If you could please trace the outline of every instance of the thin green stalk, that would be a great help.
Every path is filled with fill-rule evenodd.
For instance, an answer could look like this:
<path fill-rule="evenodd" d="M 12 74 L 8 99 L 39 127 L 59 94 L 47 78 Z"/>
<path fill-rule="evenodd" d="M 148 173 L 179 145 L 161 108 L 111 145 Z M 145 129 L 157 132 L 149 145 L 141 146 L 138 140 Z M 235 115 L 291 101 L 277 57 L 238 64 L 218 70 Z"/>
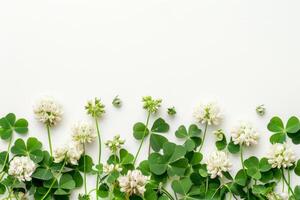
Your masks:
<path fill-rule="evenodd" d="M 240 158 L 244 173 L 247 174 L 246 171 L 244 164 L 243 151 L 243 147 L 244 146 L 240 145 Z M 250 198 L 249 189 L 247 185 L 247 194 L 249 200 Z"/>
<path fill-rule="evenodd" d="M 52 143 L 51 139 L 50 126 L 48 125 L 46 125 L 47 132 L 48 136 L 48 141 L 50 150 L 50 154 L 52 158 L 53 153 L 52 155 Z"/>
<path fill-rule="evenodd" d="M 285 183 L 283 177 L 282 179 L 282 192 L 286 191 L 285 190 Z M 284 173 L 283 171 L 282 173 Z"/>
<path fill-rule="evenodd" d="M 168 196 L 170 200 L 174 200 L 174 198 L 172 196 L 166 189 L 162 188 L 161 189 L 161 190 L 164 194 Z"/>
<path fill-rule="evenodd" d="M 174 193 L 175 199 L 178 200 L 178 199 L 177 195 L 175 191 L 173 191 Z"/>
<path fill-rule="evenodd" d="M 290 171 L 291 170 L 287 169 L 288 175 L 288 183 L 290 186 L 290 180 L 291 182 L 290 178 L 291 180 L 290 175 Z M 288 190 L 288 194 L 290 195 L 290 190 Z"/>
<path fill-rule="evenodd" d="M 151 112 L 148 112 L 146 123 L 145 128 L 143 134 L 143 136 L 139 147 L 134 159 L 133 164 L 134 165 L 140 152 L 142 146 L 145 138 L 146 130 L 147 130 L 150 117 Z M 150 144 L 149 145 L 150 147 Z"/>
<path fill-rule="evenodd" d="M 5 172 L 3 170 L 0 174 L 1 174 L 0 178 L 0 182 L 2 180 L 5 174 Z"/>
<path fill-rule="evenodd" d="M 205 126 L 203 137 L 199 150 L 199 152 L 200 152 L 204 144 L 204 143 L 206 136 L 208 125 L 208 123 L 206 123 Z"/>
<path fill-rule="evenodd" d="M 85 195 L 87 195 L 87 191 L 86 176 L 86 160 L 85 151 L 86 147 L 85 149 L 85 143 L 83 143 L 83 153 L 84 167 L 84 187 Z"/>
<path fill-rule="evenodd" d="M 5 172 L 3 171 L 5 167 L 6 163 L 7 162 L 10 149 L 12 142 L 12 140 L 13 136 L 11 136 L 9 140 L 7 151 L 3 165 L 2 170 L 1 168 L 1 173 L 3 173 L 0 178 L 0 182 L 4 176 Z"/>
<path fill-rule="evenodd" d="M 286 179 L 284 174 L 284 170 L 282 167 L 282 177 L 288 188 L 289 189 L 287 190 L 291 192 L 293 197 L 296 199 L 296 197 L 294 193 L 292 188 L 291 188 L 290 184 Z"/>
<path fill-rule="evenodd" d="M 99 147 L 98 148 L 98 165 L 102 164 L 101 163 L 101 138 L 99 127 L 98 121 L 96 117 L 95 116 L 96 131 L 97 129 L 98 143 Z M 98 200 L 98 193 L 97 193 L 99 186 L 99 181 L 100 175 L 101 174 L 97 173 L 96 184 L 96 199 Z"/>
<path fill-rule="evenodd" d="M 8 195 L 8 199 L 12 200 L 11 199 L 13 198 L 11 198 L 12 194 L 11 194 L 13 190 L 13 186 L 14 186 L 16 180 L 14 179 L 12 186 L 9 191 Z"/>
<path fill-rule="evenodd" d="M 66 161 L 67 160 L 64 160 L 63 164 L 57 175 L 52 182 L 48 190 L 45 195 L 40 199 L 43 200 L 44 200 L 50 192 L 56 181 L 61 174 L 64 167 L 65 167 Z"/>
<path fill-rule="evenodd" d="M 244 146 L 240 145 L 240 158 L 242 166 L 244 173 L 246 173 L 245 166 L 244 165 L 243 152 L 243 147 Z"/>
<path fill-rule="evenodd" d="M 208 188 L 208 181 L 209 179 L 207 175 L 206 179 L 205 192 L 205 196 L 207 194 Z"/>

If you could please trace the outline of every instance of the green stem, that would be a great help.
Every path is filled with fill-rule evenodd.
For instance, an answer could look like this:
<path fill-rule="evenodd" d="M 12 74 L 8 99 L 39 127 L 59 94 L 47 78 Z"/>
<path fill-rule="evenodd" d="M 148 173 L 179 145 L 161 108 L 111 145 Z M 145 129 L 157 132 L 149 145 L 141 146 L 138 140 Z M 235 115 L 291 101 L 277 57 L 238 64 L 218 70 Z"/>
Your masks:
<path fill-rule="evenodd" d="M 86 161 L 85 150 L 86 152 L 85 148 L 86 150 L 85 145 L 83 142 L 83 153 L 84 167 L 84 187 L 85 195 L 87 195 L 87 191 L 86 176 Z"/>
<path fill-rule="evenodd" d="M 53 153 L 52 155 L 52 143 L 51 139 L 50 126 L 48 125 L 46 125 L 47 132 L 48 136 L 48 141 L 50 150 L 50 154 L 52 158 Z"/>
<path fill-rule="evenodd" d="M 14 180 L 10 190 L 9 189 L 8 198 L 9 199 L 11 200 L 12 198 L 11 197 L 12 195 L 11 194 L 13 190 L 13 187 L 16 181 L 14 178 Z"/>
<path fill-rule="evenodd" d="M 96 117 L 95 116 L 96 131 L 97 129 L 98 143 L 99 147 L 98 148 L 98 166 L 100 166 L 101 162 L 101 137 L 99 127 L 98 121 Z M 100 175 L 101 174 L 97 173 L 96 184 L 96 199 L 98 200 L 98 191 L 97 193 L 99 186 L 99 181 Z"/>
<path fill-rule="evenodd" d="M 175 199 L 178 200 L 177 194 L 174 190 L 173 192 L 174 192 Z"/>
<path fill-rule="evenodd" d="M 146 130 L 148 129 L 148 125 L 150 117 L 151 112 L 148 112 L 146 123 L 145 128 L 144 130 L 142 139 L 139 147 L 134 159 L 133 164 L 134 165 L 137 159 L 139 154 L 145 138 Z M 150 147 L 150 144 L 149 145 Z"/>
<path fill-rule="evenodd" d="M 200 152 L 204 144 L 204 143 L 206 136 L 208 126 L 208 122 L 207 124 L 206 122 L 203 136 L 203 139 L 200 146 L 199 151 Z"/>
<path fill-rule="evenodd" d="M 285 190 L 285 183 L 283 177 L 282 179 L 282 192 L 286 191 Z"/>
<path fill-rule="evenodd" d="M 246 170 L 244 164 L 243 151 L 243 147 L 244 146 L 240 145 L 240 158 L 243 170 L 245 174 L 246 175 L 247 175 Z M 249 189 L 247 185 L 247 194 L 249 200 L 250 198 Z"/>
<path fill-rule="evenodd" d="M 66 163 L 66 160 L 64 160 L 63 164 L 57 175 L 52 182 L 48 190 L 45 195 L 40 199 L 43 200 L 44 200 L 50 192 L 51 190 L 58 178 L 61 174 L 64 167 Z"/>
<path fill-rule="evenodd" d="M 282 167 L 282 177 L 288 188 L 288 191 L 292 193 L 292 195 L 294 198 L 295 200 L 296 198 L 296 197 L 294 193 L 292 188 L 291 188 L 290 184 L 286 179 L 284 174 L 284 170 Z"/>
<path fill-rule="evenodd" d="M 291 170 L 287 169 L 288 175 L 288 183 L 290 186 L 290 171 Z M 290 190 L 288 190 L 288 194 L 290 195 Z"/>
<path fill-rule="evenodd" d="M 166 189 L 162 188 L 161 189 L 161 190 L 164 194 L 168 196 L 170 200 L 174 200 L 174 198 L 172 196 Z"/>
<path fill-rule="evenodd" d="M 206 196 L 208 189 L 208 181 L 209 179 L 207 175 L 206 180 L 206 182 L 205 193 Z"/>
<path fill-rule="evenodd" d="M 242 166 L 244 173 L 246 173 L 245 166 L 244 165 L 243 152 L 243 147 L 244 146 L 240 145 L 240 158 Z"/>
<path fill-rule="evenodd" d="M 7 162 L 10 149 L 12 142 L 12 140 L 13 136 L 11 136 L 9 140 L 7 151 L 7 152 L 5 156 L 5 158 L 2 169 L 1 168 L 1 173 L 3 173 L 1 177 L 0 178 L 0 182 L 4 176 L 5 172 L 3 171 L 6 165 L 6 161 Z"/>

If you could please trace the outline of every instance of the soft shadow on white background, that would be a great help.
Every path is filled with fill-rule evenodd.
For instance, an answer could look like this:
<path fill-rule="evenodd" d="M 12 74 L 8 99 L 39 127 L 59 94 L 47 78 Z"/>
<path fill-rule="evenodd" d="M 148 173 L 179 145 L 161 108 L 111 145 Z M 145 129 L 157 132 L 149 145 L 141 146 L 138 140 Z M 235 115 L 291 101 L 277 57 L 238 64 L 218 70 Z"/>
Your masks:
<path fill-rule="evenodd" d="M 85 113 L 84 106 L 87 100 L 96 97 L 101 98 L 106 105 L 106 113 L 100 124 L 103 141 L 111 138 L 117 133 L 126 139 L 126 146 L 134 155 L 139 144 L 132 136 L 132 125 L 138 121 L 145 121 L 146 116 L 142 107 L 141 96 L 150 95 L 163 99 L 163 105 L 158 115 L 163 117 L 172 125 L 168 136 L 171 140 L 181 142 L 174 137 L 174 132 L 179 125 L 195 123 L 192 114 L 199 101 L 212 100 L 218 101 L 223 110 L 225 119 L 220 127 L 225 128 L 228 138 L 231 127 L 241 120 L 250 121 L 261 133 L 260 144 L 246 151 L 247 156 L 254 154 L 262 157 L 267 153 L 269 133 L 265 127 L 272 116 L 279 115 L 285 120 L 292 115 L 298 115 L 300 98 L 299 63 L 300 44 L 299 33 L 299 1 L 279 1 L 275 0 L 257 1 L 176 1 L 172 0 L 134 1 L 89 1 L 67 0 L 37 1 L 11 1 L 0 2 L 0 37 L 1 97 L 0 110 L 2 116 L 9 112 L 14 112 L 19 117 L 26 117 L 30 122 L 30 132 L 27 136 L 35 136 L 44 142 L 44 147 L 48 149 L 46 132 L 43 126 L 34 119 L 32 107 L 36 99 L 44 95 L 54 96 L 64 107 L 64 118 L 60 125 L 53 130 L 54 147 L 58 147 L 70 139 L 70 126 L 79 120 L 91 120 Z M 203 151 L 208 152 L 214 149 L 214 136 L 209 134 Z M 256 116 L 255 107 L 260 104 L 266 104 L 267 114 L 263 117 Z M 110 104 L 116 94 L 120 96 L 124 104 L 119 110 Z M 166 108 L 174 105 L 178 112 L 176 118 L 169 118 L 166 114 Z M 233 173 L 240 167 L 238 156 L 231 156 L 234 163 Z M 96 158 L 97 147 L 96 143 L 89 147 L 88 152 Z M 1 141 L 0 150 L 5 150 L 6 144 Z M 91 189 L 95 185 L 92 177 L 89 183 Z M 108 150 L 104 149 L 103 162 L 108 154 Z M 300 178 L 291 181 L 295 184 Z M 299 153 L 300 147 L 294 147 Z M 213 127 L 211 131 L 219 127 Z"/>

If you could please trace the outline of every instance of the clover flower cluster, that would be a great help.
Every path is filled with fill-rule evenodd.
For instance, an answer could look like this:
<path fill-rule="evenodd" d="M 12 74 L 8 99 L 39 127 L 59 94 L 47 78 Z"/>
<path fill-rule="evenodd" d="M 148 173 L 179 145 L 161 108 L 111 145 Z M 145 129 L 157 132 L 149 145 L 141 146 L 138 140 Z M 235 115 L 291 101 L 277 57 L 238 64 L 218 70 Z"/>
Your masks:
<path fill-rule="evenodd" d="M 296 158 L 295 154 L 291 148 L 285 143 L 283 144 L 277 143 L 272 145 L 270 151 L 267 156 L 269 164 L 273 165 L 272 166 L 272 168 L 286 168 L 290 167 L 296 162 Z"/>
<path fill-rule="evenodd" d="M 86 110 L 88 115 L 90 115 L 95 118 L 99 118 L 103 116 L 105 112 L 105 106 L 101 101 L 100 99 L 96 98 L 93 100 L 88 101 L 87 105 L 85 107 Z"/>
<path fill-rule="evenodd" d="M 225 152 L 221 151 L 217 151 L 210 154 L 210 155 L 206 161 L 207 166 L 207 170 L 210 175 L 211 178 L 213 179 L 217 177 L 217 176 L 221 177 L 223 176 L 222 172 L 228 172 L 232 166 L 232 164 L 229 159 L 227 154 Z"/>
<path fill-rule="evenodd" d="M 113 172 L 114 171 L 120 172 L 122 171 L 122 167 L 118 164 L 114 165 L 115 164 L 106 164 L 104 165 L 103 166 L 103 171 L 105 174 L 109 174 Z"/>
<path fill-rule="evenodd" d="M 126 141 L 122 139 L 121 140 L 120 135 L 117 135 L 113 137 L 113 140 L 107 140 L 105 143 L 105 145 L 112 151 L 110 152 L 114 152 L 114 153 L 118 151 L 122 146 L 125 142 Z"/>
<path fill-rule="evenodd" d="M 76 142 L 72 142 L 68 144 L 54 150 L 54 155 L 53 155 L 55 164 L 56 163 L 59 163 L 65 160 L 68 163 L 74 165 L 78 165 L 78 161 L 83 153 L 84 151 L 82 144 Z"/>
<path fill-rule="evenodd" d="M 145 176 L 138 170 L 132 170 L 134 171 L 129 170 L 127 173 L 127 175 L 119 177 L 118 179 L 119 185 L 121 189 L 121 192 L 125 192 L 128 195 L 132 195 L 134 194 L 143 196 L 146 189 L 145 187 L 149 179 L 149 177 Z"/>
<path fill-rule="evenodd" d="M 79 122 L 75 124 L 74 125 L 72 128 L 72 140 L 76 142 L 84 144 L 93 142 L 95 140 L 97 136 L 93 127 L 90 123 L 84 122 Z"/>
<path fill-rule="evenodd" d="M 144 103 L 143 106 L 144 109 L 151 113 L 154 113 L 158 111 L 158 109 L 161 105 L 162 100 L 160 99 L 154 99 L 150 96 L 146 96 L 142 98 L 142 102 Z"/>
<path fill-rule="evenodd" d="M 63 114 L 61 106 L 53 99 L 49 97 L 46 97 L 38 101 L 34 107 L 34 113 L 37 119 L 41 122 L 49 126 L 53 126 L 57 124 L 60 120 L 61 122 L 62 114 Z"/>
<path fill-rule="evenodd" d="M 241 122 L 238 126 L 234 127 L 231 132 L 231 136 L 234 143 L 234 144 L 243 145 L 249 146 L 257 144 L 258 140 L 258 133 L 249 123 Z"/>
<path fill-rule="evenodd" d="M 197 122 L 204 124 L 213 125 L 218 125 L 222 119 L 222 115 L 219 108 L 217 104 L 213 102 L 210 102 L 206 104 L 201 103 L 195 110 L 194 112 L 194 116 Z"/>
<path fill-rule="evenodd" d="M 31 177 L 36 168 L 36 166 L 34 162 L 28 157 L 24 156 L 19 156 L 21 157 L 15 157 L 10 163 L 8 171 L 8 174 L 15 177 L 16 178 L 20 181 L 31 181 L 32 178 Z"/>

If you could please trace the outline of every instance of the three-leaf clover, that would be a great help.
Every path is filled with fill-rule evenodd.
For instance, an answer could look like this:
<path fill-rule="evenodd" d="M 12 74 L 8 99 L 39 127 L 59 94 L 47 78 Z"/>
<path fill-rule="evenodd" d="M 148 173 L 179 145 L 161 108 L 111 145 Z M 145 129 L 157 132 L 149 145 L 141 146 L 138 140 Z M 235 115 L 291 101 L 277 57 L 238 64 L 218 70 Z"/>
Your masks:
<path fill-rule="evenodd" d="M 29 137 L 25 145 L 25 143 L 24 140 L 20 138 L 16 140 L 14 144 L 11 149 L 11 152 L 16 155 L 21 156 L 28 156 L 36 163 L 38 163 L 42 161 L 44 155 L 41 149 L 42 147 L 42 143 L 37 139 L 33 137 Z"/>
<path fill-rule="evenodd" d="M 186 139 L 185 144 L 184 142 L 184 147 L 185 147 L 187 151 L 191 151 L 198 147 L 201 143 L 201 140 L 200 135 L 202 131 L 196 126 L 198 125 L 193 124 L 189 126 L 188 131 L 184 125 L 182 125 L 180 126 L 175 133 L 176 137 L 178 138 L 182 138 Z"/>
<path fill-rule="evenodd" d="M 177 175 L 182 176 L 186 170 L 186 169 L 188 165 L 188 160 L 184 157 L 186 153 L 186 149 L 183 146 L 174 144 L 175 143 L 167 142 L 163 145 L 163 156 L 159 153 L 152 153 L 149 157 L 149 167 L 151 172 L 157 175 L 161 175 L 167 172 L 169 176 L 172 176 Z"/>
<path fill-rule="evenodd" d="M 0 137 L 5 140 L 11 138 L 12 134 L 14 131 L 20 134 L 24 134 L 28 132 L 28 124 L 27 120 L 22 118 L 17 120 L 15 114 L 11 113 L 9 113 L 4 117 L 0 119 Z"/>
<path fill-rule="evenodd" d="M 286 135 L 287 135 L 292 139 L 293 143 L 298 144 L 300 143 L 300 122 L 298 118 L 294 116 L 293 116 L 289 118 L 285 126 L 284 125 L 283 121 L 278 117 L 273 117 L 268 124 L 268 130 L 274 133 L 270 138 L 270 141 L 272 144 L 277 143 L 284 143 L 286 140 Z"/>

